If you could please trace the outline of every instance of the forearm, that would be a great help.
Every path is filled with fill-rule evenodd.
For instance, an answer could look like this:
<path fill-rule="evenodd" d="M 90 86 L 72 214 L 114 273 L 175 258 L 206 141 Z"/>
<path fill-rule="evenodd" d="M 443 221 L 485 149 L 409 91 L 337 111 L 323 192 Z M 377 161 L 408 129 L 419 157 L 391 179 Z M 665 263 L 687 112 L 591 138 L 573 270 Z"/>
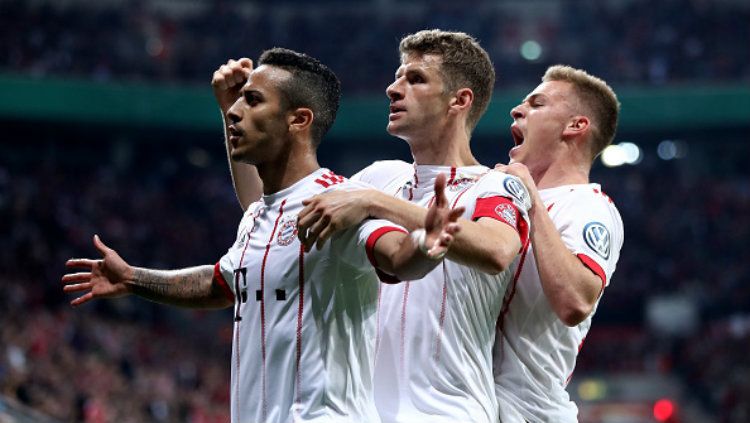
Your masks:
<path fill-rule="evenodd" d="M 569 326 L 577 325 L 589 315 L 599 295 L 601 287 L 601 282 L 598 277 L 581 263 L 564 244 L 557 229 L 548 214 L 543 204 L 535 204 L 530 214 L 531 222 L 531 237 L 537 266 L 543 290 L 552 308 L 561 320 Z"/>
<path fill-rule="evenodd" d="M 440 260 L 431 259 L 419 249 L 417 242 L 410 236 L 405 236 L 400 232 L 395 232 L 384 235 L 376 245 L 376 254 L 378 267 L 382 270 L 397 277 L 401 281 L 420 279 L 426 275 L 442 261 Z"/>
<path fill-rule="evenodd" d="M 213 277 L 214 267 L 209 265 L 201 266 L 177 270 L 157 270 L 135 267 L 131 278 L 125 282 L 130 292 L 146 299 L 159 303 L 192 308 L 221 308 L 232 305 L 217 285 L 213 283 Z"/>
<path fill-rule="evenodd" d="M 520 240 L 510 231 L 504 231 L 505 228 L 496 225 L 506 225 L 499 222 L 482 224 L 464 219 L 459 219 L 462 229 L 455 236 L 447 257 L 453 261 L 469 266 L 490 274 L 497 274 L 508 267 L 520 249 Z M 369 208 L 370 216 L 388 220 L 412 230 L 423 226 L 427 212 L 425 208 L 378 192 L 371 197 Z"/>
<path fill-rule="evenodd" d="M 258 200 L 262 194 L 262 182 L 255 166 L 233 160 L 231 156 L 231 146 L 229 142 L 227 122 L 224 114 L 222 113 L 224 124 L 224 136 L 228 162 L 234 190 L 241 207 L 244 212 L 253 202 Z"/>

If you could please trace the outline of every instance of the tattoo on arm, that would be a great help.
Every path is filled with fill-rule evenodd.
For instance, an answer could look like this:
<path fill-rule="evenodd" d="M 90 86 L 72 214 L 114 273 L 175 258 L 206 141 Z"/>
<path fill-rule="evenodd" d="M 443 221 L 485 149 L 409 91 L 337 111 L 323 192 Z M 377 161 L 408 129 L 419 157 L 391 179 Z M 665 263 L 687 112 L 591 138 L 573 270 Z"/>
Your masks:
<path fill-rule="evenodd" d="M 160 303 L 185 307 L 208 308 L 225 307 L 229 305 L 221 290 L 213 282 L 213 266 L 208 265 L 171 271 L 135 268 L 133 280 L 129 282 L 131 292 L 146 299 Z"/>

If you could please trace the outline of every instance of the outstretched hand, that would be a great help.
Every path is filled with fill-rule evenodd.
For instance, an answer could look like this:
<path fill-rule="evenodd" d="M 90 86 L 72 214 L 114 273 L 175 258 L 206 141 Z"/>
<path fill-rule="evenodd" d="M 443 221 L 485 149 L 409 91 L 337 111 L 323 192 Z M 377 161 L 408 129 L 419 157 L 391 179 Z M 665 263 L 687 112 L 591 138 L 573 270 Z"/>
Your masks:
<path fill-rule="evenodd" d="M 238 60 L 230 59 L 226 64 L 221 66 L 214 72 L 211 83 L 215 97 L 223 114 L 226 114 L 229 109 L 237 100 L 240 96 L 240 90 L 247 80 L 250 73 L 253 69 L 253 62 L 248 58 L 242 58 Z"/>
<path fill-rule="evenodd" d="M 457 221 L 464 211 L 465 207 L 450 208 L 448 200 L 445 194 L 446 178 L 445 174 L 441 174 L 436 177 L 434 188 L 435 199 L 430 206 L 427 213 L 424 226 L 426 234 L 425 244 L 428 248 L 427 255 L 434 258 L 443 256 L 448 250 L 454 239 L 454 235 L 460 231 L 460 225 Z"/>
<path fill-rule="evenodd" d="M 108 247 L 95 235 L 92 242 L 103 257 L 99 260 L 89 259 L 71 259 L 66 262 L 66 267 L 70 270 L 77 268 L 83 268 L 87 271 L 65 274 L 62 278 L 64 293 L 84 293 L 70 302 L 71 306 L 78 306 L 96 298 L 114 298 L 124 296 L 130 292 L 125 282 L 133 278 L 133 268 L 120 257 L 116 251 Z"/>

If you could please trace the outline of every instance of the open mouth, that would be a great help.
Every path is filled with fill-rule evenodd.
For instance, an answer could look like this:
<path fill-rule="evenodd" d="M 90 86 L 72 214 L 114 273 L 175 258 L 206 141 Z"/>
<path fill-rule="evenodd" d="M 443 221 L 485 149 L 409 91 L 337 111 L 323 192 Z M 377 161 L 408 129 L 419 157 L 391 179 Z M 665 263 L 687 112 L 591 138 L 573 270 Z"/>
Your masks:
<path fill-rule="evenodd" d="M 514 124 L 510 127 L 513 140 L 516 146 L 520 146 L 524 141 L 524 137 L 523 133 L 519 127 Z"/>
<path fill-rule="evenodd" d="M 396 105 L 391 105 L 390 108 L 390 113 L 393 114 L 406 111 L 406 110 L 404 107 Z"/>

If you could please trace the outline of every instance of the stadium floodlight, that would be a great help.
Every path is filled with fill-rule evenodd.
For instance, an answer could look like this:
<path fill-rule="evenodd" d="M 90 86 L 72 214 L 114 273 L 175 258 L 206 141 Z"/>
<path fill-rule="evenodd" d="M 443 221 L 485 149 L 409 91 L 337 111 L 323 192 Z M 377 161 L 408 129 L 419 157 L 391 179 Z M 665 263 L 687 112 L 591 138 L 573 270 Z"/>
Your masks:
<path fill-rule="evenodd" d="M 601 160 L 604 165 L 608 167 L 617 167 L 623 165 L 626 161 L 626 153 L 624 149 L 619 145 L 610 145 L 604 149 L 601 155 Z"/>
<path fill-rule="evenodd" d="M 520 49 L 520 53 L 523 58 L 528 61 L 534 61 L 538 60 L 541 56 L 543 51 L 541 45 L 537 41 L 533 40 L 527 40 L 521 45 Z"/>

